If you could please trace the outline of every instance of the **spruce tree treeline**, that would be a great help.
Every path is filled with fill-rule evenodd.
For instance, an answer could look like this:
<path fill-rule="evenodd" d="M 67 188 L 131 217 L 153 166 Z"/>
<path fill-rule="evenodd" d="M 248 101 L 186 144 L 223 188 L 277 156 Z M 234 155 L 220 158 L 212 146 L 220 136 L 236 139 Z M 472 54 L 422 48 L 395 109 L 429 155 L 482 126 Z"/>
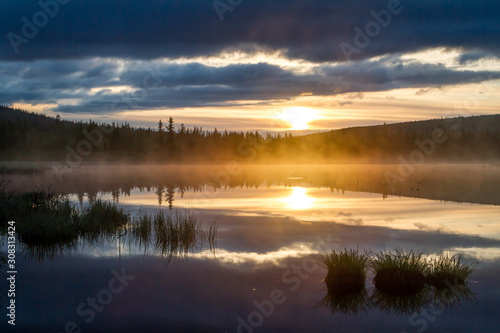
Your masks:
<path fill-rule="evenodd" d="M 0 105 L 0 159 L 5 160 L 26 159 L 30 160 L 37 159 L 47 160 L 64 159 L 67 153 L 67 147 L 73 148 L 86 137 L 84 133 L 103 128 L 103 142 L 95 148 L 87 160 L 146 162 L 201 163 L 225 163 L 231 160 L 252 163 L 266 162 L 305 163 L 345 161 L 378 162 L 399 162 L 400 156 L 407 159 L 411 152 L 423 149 L 416 143 L 429 143 L 436 131 L 444 133 L 446 139 L 434 144 L 431 154 L 424 150 L 425 161 L 448 160 L 458 161 L 469 160 L 487 160 L 500 158 L 500 115 L 449 119 L 444 119 L 344 129 L 302 136 L 293 136 L 289 133 L 280 134 L 234 131 L 204 130 L 200 127 L 187 128 L 184 124 L 176 124 L 171 116 L 166 123 L 159 119 L 157 129 L 132 127 L 128 122 L 105 124 L 90 120 L 86 122 L 67 121 Z"/>

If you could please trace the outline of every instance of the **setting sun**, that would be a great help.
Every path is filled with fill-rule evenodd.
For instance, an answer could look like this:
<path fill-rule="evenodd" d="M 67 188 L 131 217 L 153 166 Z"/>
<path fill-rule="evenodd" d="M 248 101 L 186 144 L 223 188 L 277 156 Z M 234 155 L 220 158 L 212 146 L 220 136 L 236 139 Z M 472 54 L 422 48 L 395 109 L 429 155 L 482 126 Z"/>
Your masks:
<path fill-rule="evenodd" d="M 303 107 L 290 107 L 283 110 L 277 117 L 277 118 L 286 122 L 289 124 L 291 130 L 304 130 L 309 129 L 309 122 L 310 122 L 318 118 L 317 115 L 317 111 L 309 108 Z"/>

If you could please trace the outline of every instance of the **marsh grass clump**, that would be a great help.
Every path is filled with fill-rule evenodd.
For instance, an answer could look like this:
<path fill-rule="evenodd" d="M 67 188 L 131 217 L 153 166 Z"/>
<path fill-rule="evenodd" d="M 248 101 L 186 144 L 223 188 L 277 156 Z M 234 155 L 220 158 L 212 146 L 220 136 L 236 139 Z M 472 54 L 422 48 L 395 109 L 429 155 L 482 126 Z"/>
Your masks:
<path fill-rule="evenodd" d="M 140 214 L 134 218 L 130 231 L 132 238 L 136 240 L 140 247 L 144 247 L 146 250 L 148 246 L 151 239 L 152 229 L 152 220 L 150 216 L 146 214 Z"/>
<path fill-rule="evenodd" d="M 324 280 L 327 286 L 334 288 L 341 285 L 344 289 L 356 289 L 363 288 L 365 283 L 367 262 L 369 261 L 369 253 L 360 253 L 358 249 L 354 250 L 345 249 L 338 251 L 333 251 L 324 255 L 318 255 L 317 258 L 325 267 L 329 272 Z"/>
<path fill-rule="evenodd" d="M 115 204 L 100 200 L 96 200 L 88 205 L 82 212 L 80 216 L 79 227 L 81 236 L 88 240 L 97 240 L 104 237 L 114 236 L 119 228 L 125 228 L 131 218 L 120 208 Z"/>
<path fill-rule="evenodd" d="M 465 264 L 461 262 L 461 257 L 457 255 L 441 255 L 431 261 L 430 271 L 427 277 L 427 283 L 433 286 L 437 289 L 452 288 L 465 285 L 467 282 L 471 273 L 477 269 L 477 264 Z"/>
<path fill-rule="evenodd" d="M 155 243 L 155 249 L 164 256 L 169 256 L 181 254 L 186 254 L 191 249 L 195 248 L 198 242 L 198 237 L 201 233 L 201 229 L 197 220 L 196 216 L 188 213 L 181 214 L 177 213 L 172 213 L 168 214 L 163 211 L 159 211 L 153 218 L 153 228 L 156 240 Z"/>
<path fill-rule="evenodd" d="M 422 290 L 426 281 L 425 277 L 429 270 L 428 262 L 423 253 L 411 251 L 405 252 L 397 250 L 396 252 L 392 252 L 384 251 L 376 254 L 371 262 L 371 266 L 374 270 L 376 274 L 374 281 L 376 288 L 381 292 L 387 295 L 398 296 L 402 296 L 416 294 Z"/>
<path fill-rule="evenodd" d="M 210 226 L 206 238 L 208 242 L 210 250 L 215 250 L 217 246 L 217 225 L 215 220 Z"/>
<path fill-rule="evenodd" d="M 134 217 L 131 222 L 129 239 L 133 241 L 146 251 L 151 247 L 153 252 L 167 259 L 168 263 L 174 257 L 182 255 L 186 255 L 191 251 L 200 248 L 207 243 L 211 251 L 215 251 L 216 247 L 217 225 L 215 221 L 210 225 L 209 230 L 203 230 L 200 223 L 195 215 L 187 211 L 181 212 L 166 212 L 161 210 L 153 214 L 141 213 Z"/>
<path fill-rule="evenodd" d="M 347 315 L 351 314 L 354 315 L 361 311 L 366 311 L 366 306 L 367 292 L 365 287 L 366 271 L 367 263 L 369 259 L 369 252 L 360 253 L 358 249 L 354 250 L 344 249 L 343 250 L 335 251 L 322 255 L 317 255 L 316 258 L 328 271 L 327 275 L 324 280 L 327 287 L 327 293 L 320 303 L 320 306 L 328 308 L 332 313 L 341 312 Z"/>
<path fill-rule="evenodd" d="M 128 239 L 137 243 L 146 250 L 152 247 L 155 253 L 170 259 L 175 256 L 187 253 L 208 242 L 211 250 L 215 250 L 216 246 L 217 225 L 214 221 L 207 231 L 203 230 L 195 215 L 187 211 L 183 213 L 161 211 L 153 215 L 145 213 L 140 213 L 132 218 L 127 214 L 116 204 L 100 200 L 94 200 L 84 207 L 77 209 L 70 201 L 68 196 L 53 193 L 49 190 L 41 190 L 26 192 L 6 192 L 3 186 L 0 190 L 0 215 L 16 222 L 16 229 L 24 254 L 30 258 L 40 260 L 53 258 L 75 250 L 80 243 L 120 238 L 126 235 Z M 7 233 L 7 223 L 0 225 L 0 233 Z"/>
<path fill-rule="evenodd" d="M 100 236 L 113 234 L 119 228 L 126 226 L 130 218 L 120 208 L 110 203 L 97 200 L 81 211 L 75 208 L 71 203 L 67 195 L 55 194 L 50 189 L 24 192 L 0 192 L 2 213 L 9 216 L 9 220 L 15 220 L 19 240 L 26 245 L 41 250 L 36 252 L 58 253 L 62 249 L 73 248 L 80 237 L 97 240 Z M 55 250 L 41 248 L 55 246 Z M 1 227 L 6 230 L 6 225 Z"/>
<path fill-rule="evenodd" d="M 79 220 L 77 212 L 71 205 L 68 196 L 60 195 L 41 190 L 22 193 L 14 193 L 10 198 L 9 207 L 16 222 L 16 230 L 19 236 L 19 240 L 28 245 L 39 246 L 50 245 L 55 243 L 68 244 L 72 244 L 78 239 L 79 231 Z"/>

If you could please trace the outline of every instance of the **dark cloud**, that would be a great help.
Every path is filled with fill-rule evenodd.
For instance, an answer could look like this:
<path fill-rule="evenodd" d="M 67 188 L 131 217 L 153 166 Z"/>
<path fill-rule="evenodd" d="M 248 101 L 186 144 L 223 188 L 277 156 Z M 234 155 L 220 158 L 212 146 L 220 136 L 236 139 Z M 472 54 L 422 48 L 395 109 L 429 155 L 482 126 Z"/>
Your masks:
<path fill-rule="evenodd" d="M 52 102 L 63 99 L 79 100 L 79 103 L 59 103 L 56 112 L 101 113 L 112 113 L 116 111 L 147 109 L 236 105 L 243 100 L 250 104 L 293 99 L 306 92 L 316 96 L 327 96 L 347 93 L 345 103 L 362 98 L 364 92 L 388 90 L 402 88 L 421 88 L 477 82 L 500 78 L 500 73 L 484 71 L 457 71 L 440 64 L 424 64 L 417 62 L 405 62 L 394 56 L 387 56 L 374 61 L 368 60 L 318 66 L 310 73 L 300 74 L 266 63 L 230 65 L 222 67 L 211 67 L 197 63 L 180 64 L 157 62 L 130 61 L 119 64 L 115 61 L 98 59 L 90 60 L 15 62 L 0 62 L 0 83 L 4 88 L 0 95 L 0 103 L 8 104 L 20 101 L 34 104 Z M 134 88 L 133 92 L 121 86 Z"/>
<path fill-rule="evenodd" d="M 488 51 L 477 50 L 473 50 L 471 51 L 465 52 L 460 55 L 458 59 L 458 62 L 462 65 L 475 62 L 482 59 L 499 59 L 500 57 L 498 53 L 496 54 L 493 53 Z"/>
<path fill-rule="evenodd" d="M 47 22 L 27 44 L 19 44 L 19 53 L 15 53 L 6 35 L 12 32 L 22 36 L 23 16 L 32 22 L 35 14 L 41 10 L 36 1 L 26 1 L 4 0 L 0 6 L 2 17 L 0 21 L 0 60 L 57 59 L 94 57 L 113 57 L 150 59 L 160 57 L 181 57 L 212 54 L 228 48 L 262 47 L 274 50 L 283 49 L 289 57 L 320 61 L 346 60 L 339 46 L 343 42 L 354 45 L 355 27 L 365 30 L 366 24 L 374 19 L 370 11 L 379 12 L 386 9 L 390 0 L 361 1 L 283 0 L 245 0 L 231 12 L 226 12 L 221 22 L 210 0 L 151 0 L 147 1 L 119 0 L 101 1 L 97 0 L 71 1 L 65 5 L 61 5 L 57 14 L 48 18 Z M 435 47 L 460 48 L 494 53 L 499 51 L 500 23 L 498 19 L 500 3 L 493 1 L 452 0 L 420 1 L 401 0 L 402 12 L 391 17 L 391 22 L 380 30 L 358 54 L 353 54 L 353 58 L 362 59 L 389 53 L 406 52 Z"/>
<path fill-rule="evenodd" d="M 419 88 L 425 94 L 430 88 L 489 80 L 498 78 L 498 72 L 457 70 L 443 65 L 405 61 L 400 57 L 408 52 L 437 47 L 461 49 L 462 54 L 456 62 L 464 64 L 493 56 L 499 52 L 500 22 L 497 18 L 500 4 L 493 1 L 417 1 L 401 0 L 401 12 L 391 16 L 389 24 L 367 40 L 356 40 L 356 27 L 364 30 L 375 22 L 373 11 L 382 15 L 390 0 L 362 1 L 278 0 L 274 1 L 246 0 L 224 15 L 224 21 L 220 20 L 211 0 L 71 1 L 67 4 L 48 7 L 53 15 L 44 15 L 40 4 L 57 4 L 56 0 L 24 1 L 4 0 L 0 6 L 2 17 L 0 21 L 0 103 L 58 103 L 57 112 L 102 113 L 126 110 L 237 105 L 243 100 L 250 105 L 294 99 L 304 93 L 320 96 L 388 90 L 402 88 Z M 214 55 L 224 50 L 254 52 L 279 50 L 287 57 L 316 62 L 317 66 L 310 73 L 302 74 L 268 63 L 250 64 L 229 64 L 215 68 L 196 62 L 179 64 L 154 60 L 161 57 L 184 58 Z M 354 60 L 347 62 L 340 46 L 348 44 L 359 49 L 351 55 Z M 9 40 L 13 38 L 12 32 L 24 38 L 16 54 Z M 358 95 L 351 95 L 338 103 L 352 103 Z M 133 87 L 136 91 L 112 89 L 119 86 Z M 26 29 L 34 22 L 41 26 Z"/>

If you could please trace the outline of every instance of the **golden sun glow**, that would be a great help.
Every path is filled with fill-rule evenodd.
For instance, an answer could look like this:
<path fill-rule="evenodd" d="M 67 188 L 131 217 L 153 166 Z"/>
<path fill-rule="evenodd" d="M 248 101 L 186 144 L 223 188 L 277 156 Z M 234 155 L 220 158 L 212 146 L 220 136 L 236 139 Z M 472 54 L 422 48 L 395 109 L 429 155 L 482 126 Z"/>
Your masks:
<path fill-rule="evenodd" d="M 292 187 L 291 195 L 283 199 L 287 208 L 295 210 L 300 210 L 309 209 L 314 206 L 315 199 L 307 195 L 307 189 L 302 187 Z"/>
<path fill-rule="evenodd" d="M 309 129 L 309 122 L 318 119 L 318 114 L 316 110 L 304 107 L 291 107 L 284 109 L 281 113 L 277 115 L 277 119 L 283 120 L 289 124 L 291 130 L 304 130 Z"/>

